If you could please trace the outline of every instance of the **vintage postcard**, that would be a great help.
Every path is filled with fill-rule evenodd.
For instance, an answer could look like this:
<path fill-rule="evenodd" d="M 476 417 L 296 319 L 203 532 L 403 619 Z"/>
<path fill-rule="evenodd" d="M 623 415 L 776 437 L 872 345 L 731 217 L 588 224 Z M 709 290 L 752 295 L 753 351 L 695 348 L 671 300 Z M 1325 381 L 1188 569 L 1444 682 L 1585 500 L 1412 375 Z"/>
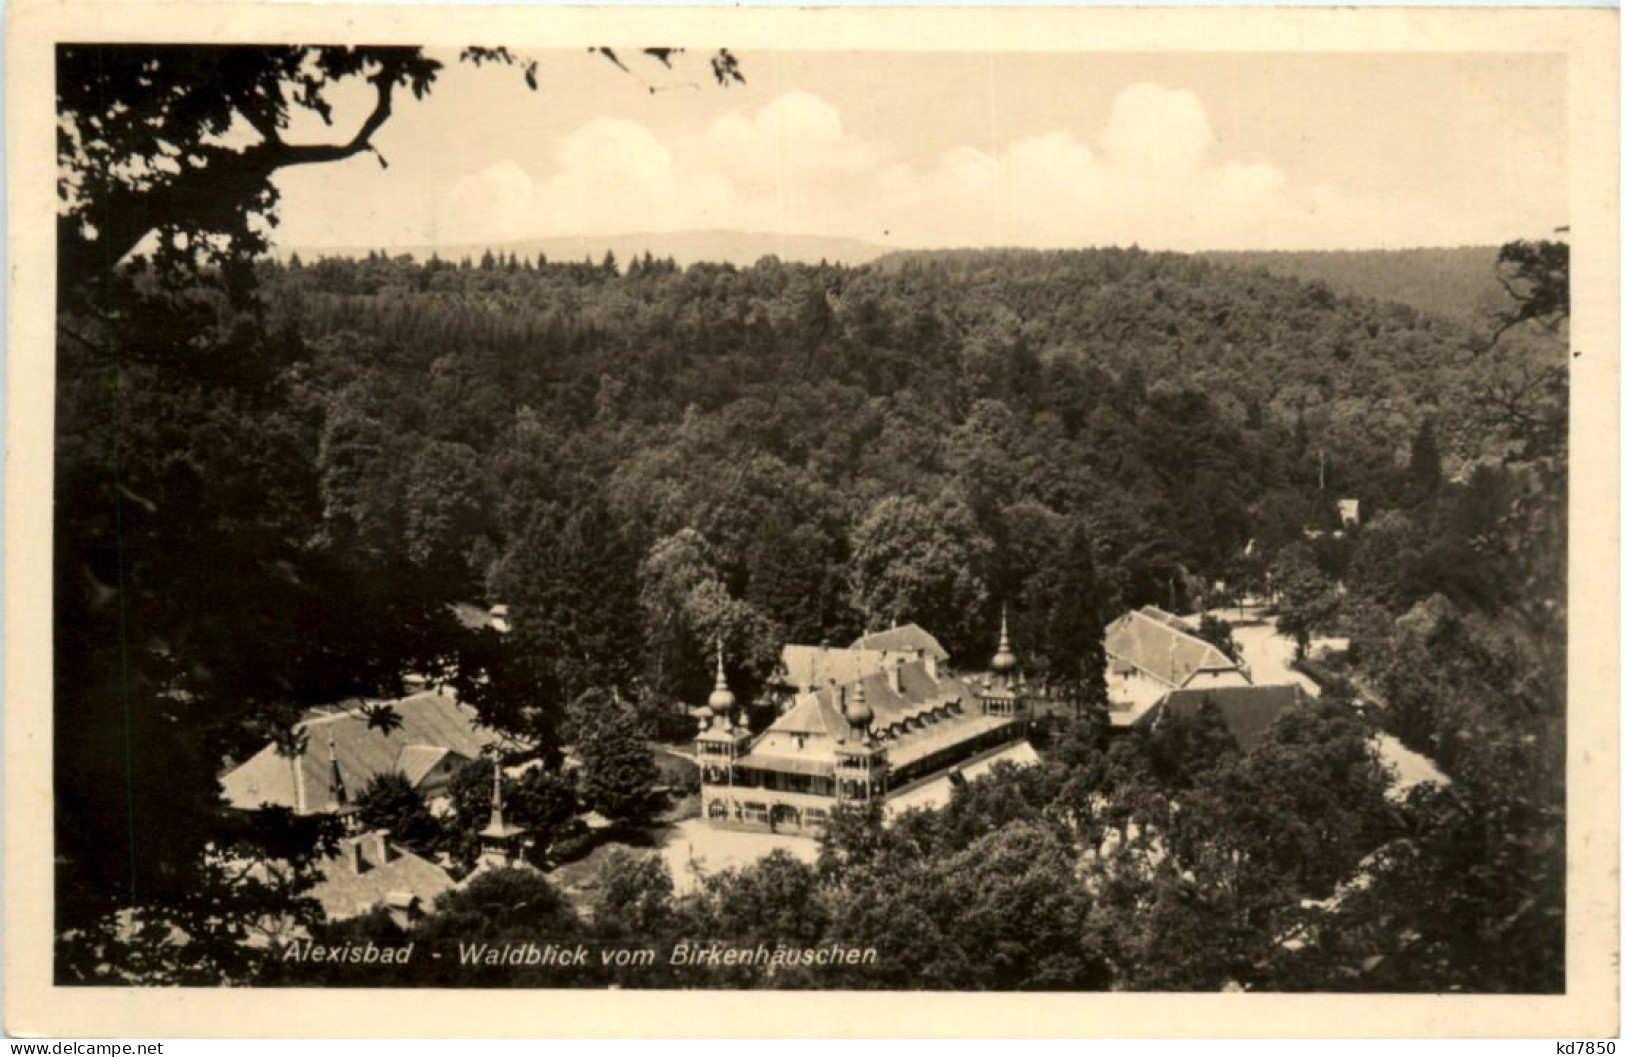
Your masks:
<path fill-rule="evenodd" d="M 6 518 L 6 1029 L 16 1035 L 1612 1035 L 1618 1032 L 1618 13 L 1608 10 L 438 8 L 40 2 L 13 7 L 7 42 L 10 332 Z"/>

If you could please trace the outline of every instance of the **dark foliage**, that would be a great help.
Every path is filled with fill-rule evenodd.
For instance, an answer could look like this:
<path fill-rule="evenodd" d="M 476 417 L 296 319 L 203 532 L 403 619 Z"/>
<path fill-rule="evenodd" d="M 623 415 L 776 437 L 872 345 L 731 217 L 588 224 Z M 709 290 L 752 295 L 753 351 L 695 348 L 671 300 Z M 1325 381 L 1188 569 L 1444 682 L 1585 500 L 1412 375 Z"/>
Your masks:
<path fill-rule="evenodd" d="M 631 709 L 609 695 L 590 691 L 571 704 L 571 735 L 574 748 L 581 761 L 580 792 L 583 805 L 613 821 L 637 823 L 648 822 L 664 803 L 654 788 L 660 776 L 646 741 L 642 725 Z"/>
<path fill-rule="evenodd" d="M 401 772 L 384 772 L 375 776 L 356 798 L 355 804 L 361 819 L 367 828 L 388 830 L 391 841 L 402 845 L 421 855 L 430 856 L 437 850 L 443 835 L 441 827 L 429 812 L 418 792 Z"/>

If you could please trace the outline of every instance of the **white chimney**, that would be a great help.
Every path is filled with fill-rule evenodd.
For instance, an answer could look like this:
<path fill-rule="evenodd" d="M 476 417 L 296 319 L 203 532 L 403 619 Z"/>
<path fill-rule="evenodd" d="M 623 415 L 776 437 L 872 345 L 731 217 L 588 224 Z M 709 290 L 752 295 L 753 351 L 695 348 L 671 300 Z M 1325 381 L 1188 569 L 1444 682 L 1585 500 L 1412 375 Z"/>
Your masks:
<path fill-rule="evenodd" d="M 371 835 L 370 859 L 375 866 L 382 866 L 388 863 L 390 855 L 388 841 L 389 833 L 388 829 L 379 829 Z"/>
<path fill-rule="evenodd" d="M 939 679 L 936 654 L 926 651 L 923 655 L 925 670 L 929 678 L 934 682 Z"/>
<path fill-rule="evenodd" d="M 887 679 L 893 693 L 902 695 L 902 687 L 901 672 L 904 659 L 900 656 L 896 658 L 895 663 L 887 668 Z"/>
<path fill-rule="evenodd" d="M 344 840 L 341 853 L 351 873 L 355 875 L 360 875 L 365 871 L 366 866 L 362 851 L 361 837 Z"/>

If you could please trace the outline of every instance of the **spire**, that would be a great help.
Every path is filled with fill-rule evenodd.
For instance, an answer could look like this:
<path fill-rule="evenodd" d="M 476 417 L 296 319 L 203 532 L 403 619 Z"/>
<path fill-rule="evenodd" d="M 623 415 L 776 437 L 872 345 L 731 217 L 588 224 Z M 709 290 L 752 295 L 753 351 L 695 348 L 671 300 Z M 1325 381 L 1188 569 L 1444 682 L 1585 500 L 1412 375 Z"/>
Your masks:
<path fill-rule="evenodd" d="M 523 864 L 524 852 L 521 840 L 526 831 L 523 827 L 507 823 L 505 819 L 502 788 L 503 773 L 499 753 L 493 749 L 491 756 L 493 769 L 493 779 L 490 823 L 479 834 L 481 841 L 481 869 L 488 867 L 504 868 Z"/>
<path fill-rule="evenodd" d="M 992 659 L 991 666 L 994 671 L 1003 675 L 1012 674 L 1018 666 L 1018 659 L 1012 649 L 1009 637 L 1007 613 L 1007 606 L 1001 608 L 1001 624 L 999 641 L 997 650 Z"/>
<path fill-rule="evenodd" d="M 716 641 L 716 679 L 714 688 L 708 700 L 708 705 L 714 713 L 726 719 L 730 718 L 736 703 L 736 698 L 729 688 L 726 680 L 722 639 L 719 635 Z"/>
<path fill-rule="evenodd" d="M 348 802 L 348 797 L 337 759 L 336 750 L 336 740 L 331 733 L 328 744 L 330 760 L 329 789 L 329 807 L 336 808 L 346 806 Z"/>
<path fill-rule="evenodd" d="M 493 779 L 492 810 L 489 829 L 495 831 L 503 831 L 505 828 L 503 811 L 502 788 L 502 770 L 497 760 L 493 756 Z"/>

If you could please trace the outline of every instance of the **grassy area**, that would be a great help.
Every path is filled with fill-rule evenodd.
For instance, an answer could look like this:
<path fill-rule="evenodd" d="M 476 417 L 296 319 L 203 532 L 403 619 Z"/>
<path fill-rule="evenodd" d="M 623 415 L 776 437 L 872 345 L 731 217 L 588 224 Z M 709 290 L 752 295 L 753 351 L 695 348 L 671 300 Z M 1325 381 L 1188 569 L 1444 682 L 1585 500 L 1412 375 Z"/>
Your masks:
<path fill-rule="evenodd" d="M 656 743 L 651 746 L 651 756 L 660 772 L 659 784 L 667 786 L 675 790 L 685 790 L 697 788 L 699 773 L 697 765 L 691 760 L 668 751 L 670 747 Z"/>
<path fill-rule="evenodd" d="M 697 793 L 683 792 L 683 776 L 690 772 L 697 786 L 697 771 L 692 763 L 655 751 L 652 755 L 661 767 L 663 784 L 671 784 L 672 793 L 669 803 L 650 825 L 617 824 L 594 833 L 592 847 L 584 854 L 556 866 L 548 872 L 549 880 L 580 909 L 590 902 L 597 885 L 597 876 L 602 863 L 616 847 L 638 852 L 657 851 L 678 823 L 698 817 L 700 813 L 700 799 Z"/>
<path fill-rule="evenodd" d="M 592 901 L 599 886 L 598 875 L 605 861 L 618 848 L 641 854 L 658 852 L 672 827 L 663 823 L 648 827 L 616 826 L 601 832 L 595 847 L 583 857 L 561 865 L 548 872 L 548 880 L 579 910 L 585 909 Z"/>

